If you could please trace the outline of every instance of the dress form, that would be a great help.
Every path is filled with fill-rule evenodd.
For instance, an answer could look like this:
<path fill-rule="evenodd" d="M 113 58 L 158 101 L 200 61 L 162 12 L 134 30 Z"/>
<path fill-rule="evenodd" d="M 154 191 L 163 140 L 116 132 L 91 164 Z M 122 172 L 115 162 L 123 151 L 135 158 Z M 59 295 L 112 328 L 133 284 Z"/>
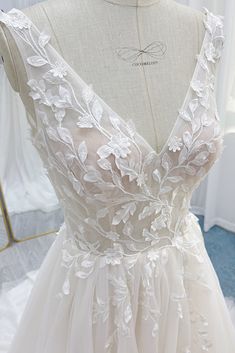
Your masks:
<path fill-rule="evenodd" d="M 203 13 L 178 4 L 172 0 L 99 0 L 95 1 L 91 0 L 49 0 L 24 10 L 26 14 L 39 28 L 44 30 L 51 35 L 51 43 L 55 48 L 82 78 L 88 83 L 92 83 L 95 92 L 102 97 L 107 104 L 125 120 L 133 119 L 138 130 L 142 135 L 157 152 L 161 150 L 174 125 L 178 111 L 183 102 L 196 62 L 196 56 L 199 52 L 204 34 L 203 19 Z M 30 115 L 34 118 L 34 109 L 31 99 L 28 95 L 27 77 L 18 51 L 15 44 L 6 28 L 2 25 L 0 33 L 0 46 L 7 74 L 13 88 L 18 91 Z M 150 46 L 150 51 L 142 52 Z"/>

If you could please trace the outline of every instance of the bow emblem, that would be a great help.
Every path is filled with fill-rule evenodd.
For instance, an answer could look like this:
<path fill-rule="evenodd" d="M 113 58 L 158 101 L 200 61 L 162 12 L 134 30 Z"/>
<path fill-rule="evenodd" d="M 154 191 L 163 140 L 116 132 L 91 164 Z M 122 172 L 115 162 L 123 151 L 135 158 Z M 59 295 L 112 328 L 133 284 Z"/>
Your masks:
<path fill-rule="evenodd" d="M 133 63 L 137 61 L 139 57 L 140 57 L 144 55 L 148 57 L 155 58 L 153 59 L 158 60 L 165 54 L 166 50 L 166 45 L 161 41 L 154 41 L 142 49 L 138 49 L 133 47 L 122 47 L 117 49 L 116 51 L 118 56 L 123 60 Z"/>

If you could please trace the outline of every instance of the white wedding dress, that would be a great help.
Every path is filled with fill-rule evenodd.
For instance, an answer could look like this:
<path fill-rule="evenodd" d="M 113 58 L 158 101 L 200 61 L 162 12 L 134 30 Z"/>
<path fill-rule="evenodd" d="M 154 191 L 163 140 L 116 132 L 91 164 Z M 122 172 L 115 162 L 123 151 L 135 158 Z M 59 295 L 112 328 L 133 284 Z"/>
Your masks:
<path fill-rule="evenodd" d="M 217 67 L 224 41 L 222 17 L 215 15 L 204 8 L 205 36 L 183 104 L 180 108 L 170 135 L 160 153 L 156 153 L 136 129 L 132 120 L 126 121 L 116 113 L 94 92 L 91 84 L 86 84 L 50 44 L 50 37 L 39 30 L 21 11 L 14 9 L 6 14 L 0 13 L 0 20 L 9 28 L 22 56 L 28 77 L 28 84 L 35 108 L 37 123 L 33 128 L 32 141 L 40 154 L 64 211 L 65 220 L 40 269 L 9 352 L 14 353 L 235 353 L 235 331 L 216 274 L 207 254 L 198 220 L 189 210 L 190 200 L 192 193 L 219 158 L 223 149 L 223 137 L 217 112 L 214 87 Z"/>

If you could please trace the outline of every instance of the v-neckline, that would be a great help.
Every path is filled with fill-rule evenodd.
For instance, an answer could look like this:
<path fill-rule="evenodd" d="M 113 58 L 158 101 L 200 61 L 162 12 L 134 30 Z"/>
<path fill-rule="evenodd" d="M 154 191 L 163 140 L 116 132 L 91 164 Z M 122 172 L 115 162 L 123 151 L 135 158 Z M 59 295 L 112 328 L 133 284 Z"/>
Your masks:
<path fill-rule="evenodd" d="M 133 126 L 135 130 L 135 134 L 141 139 L 149 150 L 153 153 L 159 158 L 163 155 L 174 133 L 180 119 L 180 112 L 185 110 L 185 106 L 189 95 L 192 88 L 191 86 L 194 80 L 197 73 L 198 68 L 200 64 L 199 61 L 203 54 L 208 33 L 207 26 L 205 26 L 205 31 L 202 43 L 199 51 L 196 56 L 197 58 L 196 62 L 191 79 L 188 86 L 184 99 L 179 109 L 177 110 L 178 114 L 169 135 L 160 151 L 161 152 L 157 152 L 136 128 L 136 125 L 132 118 L 127 120 L 122 117 L 116 112 L 112 108 L 111 106 L 107 104 L 101 96 L 97 94 L 95 89 L 93 89 L 93 83 L 87 83 L 72 67 L 54 47 L 51 43 L 47 44 L 50 48 L 67 67 L 70 72 L 87 88 L 92 85 L 92 90 L 96 97 L 102 104 L 104 108 L 110 112 L 108 113 L 114 114 L 121 122 L 124 126 L 128 126 L 128 122 L 132 122 Z M 39 35 L 43 32 L 39 30 L 39 29 L 26 14 L 22 11 L 18 9 L 13 9 L 21 13 L 25 17 L 38 33 Z M 206 15 L 206 19 L 203 19 L 203 23 L 208 20 L 208 16 L 209 12 L 205 7 L 202 7 L 203 15 Z M 49 36 L 51 35 L 47 33 Z"/>

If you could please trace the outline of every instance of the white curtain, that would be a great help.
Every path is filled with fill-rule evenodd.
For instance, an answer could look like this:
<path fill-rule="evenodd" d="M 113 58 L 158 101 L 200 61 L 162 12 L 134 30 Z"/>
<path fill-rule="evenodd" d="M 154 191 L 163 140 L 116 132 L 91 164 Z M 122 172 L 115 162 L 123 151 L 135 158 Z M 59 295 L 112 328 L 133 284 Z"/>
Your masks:
<path fill-rule="evenodd" d="M 48 212 L 58 209 L 59 205 L 55 192 L 46 174 L 41 160 L 36 150 L 29 139 L 30 127 L 28 123 L 26 112 L 22 102 L 18 94 L 14 92 L 10 85 L 2 64 L 0 64 L 0 135 L 1 147 L 0 170 L 0 180 L 2 184 L 7 207 L 10 214 L 13 214 L 37 210 Z M 22 8 L 30 6 L 40 1 L 37 0 L 0 0 L 0 8 L 6 12 L 13 7 Z"/>
<path fill-rule="evenodd" d="M 28 123 L 26 113 L 22 102 L 18 94 L 14 92 L 9 83 L 2 65 L 0 65 L 0 135 L 1 147 L 0 170 L 0 179 L 2 184 L 8 210 L 11 214 L 16 213 L 20 213 L 28 211 L 39 210 L 46 212 L 54 210 L 58 208 L 58 201 L 53 188 L 46 174 L 41 160 L 36 150 L 32 144 L 29 138 L 30 127 Z"/>
<path fill-rule="evenodd" d="M 218 110 L 225 136 L 224 141 L 225 148 L 222 157 L 218 163 L 213 167 L 208 176 L 194 193 L 191 204 L 193 212 L 204 215 L 204 230 L 208 231 L 212 226 L 216 224 L 235 232 L 235 151 L 235 58 L 235 24 L 234 20 L 235 10 L 235 0 L 178 0 L 178 2 L 200 10 L 204 6 L 214 13 L 219 14 L 224 16 L 225 32 L 225 44 L 222 58 L 219 69 L 216 89 L 217 95 Z"/>

